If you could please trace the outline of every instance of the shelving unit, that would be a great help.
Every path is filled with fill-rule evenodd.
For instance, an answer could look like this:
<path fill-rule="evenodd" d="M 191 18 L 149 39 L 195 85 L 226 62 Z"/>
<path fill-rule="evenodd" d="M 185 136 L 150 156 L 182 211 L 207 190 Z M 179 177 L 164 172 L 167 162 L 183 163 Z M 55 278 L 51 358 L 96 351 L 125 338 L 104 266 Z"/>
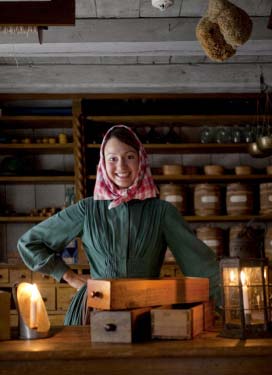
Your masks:
<path fill-rule="evenodd" d="M 40 165 L 46 166 L 46 162 L 53 161 L 53 165 L 61 165 L 65 163 L 55 162 L 62 155 L 73 156 L 75 145 L 72 140 L 73 130 L 73 116 L 59 115 L 48 115 L 45 108 L 45 115 L 21 115 L 13 114 L 0 116 L 0 135 L 10 141 L 13 136 L 20 141 L 0 143 L 0 157 L 16 156 L 16 158 L 45 159 Z M 28 270 L 18 258 L 10 258 L 13 263 L 7 263 L 9 254 L 16 253 L 14 246 L 4 252 L 7 262 L 3 256 L 3 249 L 4 243 L 8 243 L 8 237 L 12 236 L 13 230 L 17 233 L 22 225 L 22 233 L 28 228 L 48 218 L 48 216 L 40 215 L 31 216 L 29 206 L 29 214 L 25 212 L 11 212 L 4 215 L 0 213 L 0 263 L 0 289 L 11 291 L 14 283 L 24 281 L 37 283 L 48 311 L 51 324 L 56 325 L 63 324 L 65 312 L 75 292 L 74 289 L 63 283 L 58 284 L 54 279 Z M 8 192 L 12 188 L 19 196 L 21 190 L 27 187 L 29 194 L 36 192 L 37 186 L 48 185 L 43 189 L 49 189 L 57 185 L 61 188 L 67 185 L 75 186 L 75 170 L 54 170 L 46 169 L 36 170 L 31 166 L 30 170 L 11 173 L 0 173 L 0 192 Z M 40 134 L 51 135 L 56 138 L 56 143 L 52 144 L 46 143 L 35 143 L 35 138 L 42 137 Z M 69 133 L 69 139 L 67 143 L 63 144 L 58 143 L 57 133 Z M 18 323 L 17 311 L 12 305 L 11 318 L 11 324 L 15 327 Z M 77 273 L 84 273 L 86 266 L 71 265 Z M 19 140 L 23 138 L 30 133 L 31 143 L 23 143 Z M 34 96 L 29 102 L 28 108 L 37 101 Z M 33 204 L 40 205 L 36 198 L 31 200 Z M 16 102 L 16 96 L 11 100 Z M 60 204 L 64 204 L 64 197 Z M 22 194 L 22 199 L 26 198 Z"/>

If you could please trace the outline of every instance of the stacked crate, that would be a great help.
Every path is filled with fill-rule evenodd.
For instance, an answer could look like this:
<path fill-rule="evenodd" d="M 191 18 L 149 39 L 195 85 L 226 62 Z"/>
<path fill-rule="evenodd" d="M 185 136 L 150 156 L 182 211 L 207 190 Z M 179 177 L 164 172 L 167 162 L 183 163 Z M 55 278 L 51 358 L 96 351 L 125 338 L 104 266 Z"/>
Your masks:
<path fill-rule="evenodd" d="M 88 280 L 88 306 L 92 308 L 91 315 L 91 341 L 96 342 L 111 342 L 128 343 L 156 338 L 165 339 L 190 339 L 206 329 L 212 324 L 213 309 L 209 297 L 209 280 L 205 278 L 182 277 L 182 278 L 148 279 L 119 279 L 97 280 Z"/>

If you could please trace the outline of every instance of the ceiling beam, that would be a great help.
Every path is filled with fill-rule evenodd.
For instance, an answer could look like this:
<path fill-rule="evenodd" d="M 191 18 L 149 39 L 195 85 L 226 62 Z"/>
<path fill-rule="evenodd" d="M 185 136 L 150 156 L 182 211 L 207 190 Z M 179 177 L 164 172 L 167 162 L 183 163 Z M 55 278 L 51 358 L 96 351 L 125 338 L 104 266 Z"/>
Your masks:
<path fill-rule="evenodd" d="M 22 36 L 1 34 L 0 51 L 0 57 L 43 57 L 48 58 L 53 57 L 104 56 L 205 56 L 203 51 L 195 36 L 195 30 L 198 20 L 194 18 L 176 19 L 146 19 L 92 20 L 78 20 L 75 27 L 52 27 L 44 33 L 43 44 L 39 46 L 37 35 Z M 254 27 L 252 35 L 249 41 L 237 49 L 236 55 L 247 56 L 263 55 L 272 56 L 272 37 L 271 32 L 267 27 L 268 17 L 253 18 Z"/>
<path fill-rule="evenodd" d="M 177 65 L 138 65 L 134 66 L 124 65 L 86 65 L 24 66 L 2 66 L 0 70 L 0 93 L 71 93 L 138 93 L 184 93 L 227 92 L 231 93 L 240 92 L 258 92 L 260 88 L 259 84 L 261 70 L 264 75 L 267 84 L 272 85 L 272 63 L 260 65 L 256 64 L 199 64 L 193 65 L 189 64 Z"/>

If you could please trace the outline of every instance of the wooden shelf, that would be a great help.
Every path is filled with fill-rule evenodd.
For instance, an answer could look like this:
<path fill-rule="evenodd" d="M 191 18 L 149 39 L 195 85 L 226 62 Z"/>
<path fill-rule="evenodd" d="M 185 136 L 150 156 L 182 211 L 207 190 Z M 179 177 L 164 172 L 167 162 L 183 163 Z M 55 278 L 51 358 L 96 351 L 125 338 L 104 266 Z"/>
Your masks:
<path fill-rule="evenodd" d="M 33 143 L 29 144 L 20 144 L 22 143 L 14 144 L 10 144 L 2 143 L 1 145 L 0 143 L 1 154 L 8 154 L 14 152 L 27 152 L 48 154 L 61 153 L 72 153 L 73 151 L 74 144 L 73 143 L 61 144 L 37 144 Z"/>
<path fill-rule="evenodd" d="M 193 182 L 200 182 L 205 183 L 203 182 L 212 181 L 225 182 L 234 181 L 238 182 L 243 181 L 257 182 L 264 181 L 272 181 L 272 175 L 263 174 L 251 175 L 236 175 L 231 175 L 153 175 L 154 180 L 158 182 L 170 182 L 168 181 L 184 182 L 188 183 Z M 89 180 L 95 181 L 97 175 L 88 175 L 87 178 Z"/>
<path fill-rule="evenodd" d="M 248 144 L 212 144 L 190 143 L 186 143 L 182 144 L 144 144 L 144 147 L 148 153 L 169 153 L 173 154 L 184 153 L 192 154 L 215 153 L 247 153 L 248 148 Z M 87 148 L 92 149 L 100 149 L 100 144 L 87 144 Z"/>
<path fill-rule="evenodd" d="M 193 223 L 202 222 L 245 222 L 249 221 L 253 219 L 257 221 L 272 221 L 272 214 L 270 215 L 240 215 L 234 216 L 224 215 L 204 216 L 184 215 L 184 219 L 189 222 Z M 20 216 L 0 216 L 0 222 L 5 223 L 37 223 L 49 218 L 44 216 L 32 216 L 22 215 Z"/>
<path fill-rule="evenodd" d="M 16 115 L 18 116 L 11 115 L 9 116 L 0 116 L 0 123 L 8 123 L 9 127 L 17 128 L 15 127 L 30 128 L 71 128 L 72 124 L 73 116 L 48 116 L 44 115 L 44 116 L 40 115 L 36 116 L 34 115 L 24 116 Z"/>
<path fill-rule="evenodd" d="M 239 222 L 245 222 L 249 221 L 253 219 L 257 221 L 271 221 L 272 219 L 272 214 L 270 215 L 256 215 L 252 214 L 254 215 L 234 215 L 230 216 L 228 215 L 200 216 L 188 216 L 184 215 L 185 220 L 192 223 L 197 222 L 234 222 L 232 221 Z"/>
<path fill-rule="evenodd" d="M 164 126 L 175 124 L 173 125 L 192 126 L 207 126 L 230 125 L 239 124 L 256 123 L 256 115 L 142 115 L 112 116 L 87 116 L 86 119 L 95 123 L 102 123 L 115 124 L 119 123 L 140 126 L 147 125 L 145 126 L 154 125 L 166 125 Z"/>
<path fill-rule="evenodd" d="M 0 216 L 0 222 L 5 223 L 37 223 L 42 221 L 48 218 L 47 216 L 33 216 L 21 215 L 19 216 Z"/>
<path fill-rule="evenodd" d="M 35 184 L 38 183 L 49 184 L 74 183 L 75 176 L 60 176 L 62 175 L 56 176 L 20 176 L 16 175 L 18 176 L 0 176 L 0 183 L 12 184 L 14 183 L 18 184 L 19 183 L 31 183 Z"/>

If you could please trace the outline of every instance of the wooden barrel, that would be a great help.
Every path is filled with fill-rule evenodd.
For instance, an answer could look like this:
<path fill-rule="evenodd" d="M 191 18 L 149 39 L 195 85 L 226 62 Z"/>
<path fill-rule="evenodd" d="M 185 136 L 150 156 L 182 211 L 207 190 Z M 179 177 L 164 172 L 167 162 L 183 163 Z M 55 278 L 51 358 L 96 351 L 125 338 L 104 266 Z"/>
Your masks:
<path fill-rule="evenodd" d="M 164 184 L 160 185 L 160 199 L 167 201 L 174 205 L 181 213 L 185 213 L 186 209 L 186 193 L 185 189 L 181 185 L 173 184 Z"/>
<path fill-rule="evenodd" d="M 202 226 L 196 229 L 196 236 L 201 240 L 209 247 L 214 251 L 217 256 L 218 257 L 219 257 L 223 256 L 224 248 L 223 231 L 221 228 L 217 227 Z"/>
<path fill-rule="evenodd" d="M 238 183 L 227 184 L 226 203 L 226 207 L 228 215 L 245 215 L 253 213 L 253 193 L 252 189 L 248 186 L 244 184 Z"/>
<path fill-rule="evenodd" d="M 265 242 L 264 246 L 265 256 L 270 260 L 268 261 L 272 261 L 272 226 L 269 226 L 265 234 Z"/>
<path fill-rule="evenodd" d="M 262 256 L 263 248 L 263 229 L 258 228 L 254 228 L 245 224 L 240 223 L 231 227 L 229 233 L 229 257 L 239 257 L 243 259 L 248 258 L 259 258 Z"/>
<path fill-rule="evenodd" d="M 216 215 L 220 214 L 221 210 L 221 194 L 220 187 L 217 185 L 205 183 L 206 184 L 199 184 L 195 186 L 194 195 L 194 206 L 195 214 L 201 216 Z"/>
<path fill-rule="evenodd" d="M 272 212 L 272 183 L 261 183 L 260 186 L 260 214 L 271 214 Z"/>
<path fill-rule="evenodd" d="M 164 175 L 179 175 L 183 173 L 182 165 L 176 165 L 172 164 L 174 165 L 163 165 L 162 170 Z"/>

